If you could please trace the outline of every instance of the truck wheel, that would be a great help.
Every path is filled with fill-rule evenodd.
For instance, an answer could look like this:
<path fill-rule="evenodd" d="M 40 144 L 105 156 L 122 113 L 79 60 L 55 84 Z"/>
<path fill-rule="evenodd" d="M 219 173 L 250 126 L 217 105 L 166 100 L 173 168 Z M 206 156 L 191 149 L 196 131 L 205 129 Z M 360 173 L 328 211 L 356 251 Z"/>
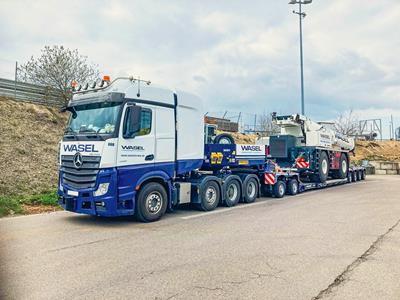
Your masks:
<path fill-rule="evenodd" d="M 159 220 L 165 213 L 167 208 L 167 194 L 164 187 L 160 183 L 151 182 L 142 187 L 137 197 L 136 202 L 136 217 L 139 221 L 146 222 L 151 222 Z"/>
<path fill-rule="evenodd" d="M 352 178 L 352 182 L 356 182 L 357 180 L 357 176 L 356 171 L 353 171 L 351 176 Z"/>
<path fill-rule="evenodd" d="M 257 197 L 258 193 L 258 181 L 253 177 L 246 177 L 248 178 L 244 181 L 243 194 L 243 202 L 246 203 L 251 203 L 255 201 Z"/>
<path fill-rule="evenodd" d="M 361 180 L 365 180 L 366 178 L 366 172 L 367 171 L 363 170 L 361 172 Z"/>
<path fill-rule="evenodd" d="M 347 182 L 350 183 L 352 182 L 352 172 L 349 171 L 348 174 L 347 178 Z"/>
<path fill-rule="evenodd" d="M 339 165 L 339 170 L 335 170 L 333 173 L 333 178 L 338 179 L 344 179 L 347 177 L 349 166 L 348 168 L 348 163 L 346 155 L 343 153 L 342 153 L 340 158 Z"/>
<path fill-rule="evenodd" d="M 201 189 L 200 193 L 201 201 L 200 205 L 200 209 L 204 211 L 211 211 L 215 209 L 218 205 L 220 201 L 220 191 L 219 186 L 217 182 L 213 180 L 210 180 L 205 183 Z"/>
<path fill-rule="evenodd" d="M 278 180 L 275 184 L 273 188 L 274 195 L 276 198 L 280 198 L 284 197 L 286 190 L 286 185 L 284 181 L 280 180 Z"/>
<path fill-rule="evenodd" d="M 316 178 L 318 182 L 324 183 L 327 180 L 329 172 L 329 159 L 327 154 L 325 151 L 321 151 L 323 152 L 320 152 L 318 173 Z"/>
<path fill-rule="evenodd" d="M 233 144 L 235 143 L 233 138 L 230 134 L 224 133 L 216 136 L 214 140 L 214 144 Z"/>
<path fill-rule="evenodd" d="M 236 180 L 232 179 L 233 180 L 228 180 L 228 181 L 225 185 L 225 202 L 226 206 L 230 207 L 234 206 L 239 202 L 241 195 L 240 187 L 240 183 Z"/>
<path fill-rule="evenodd" d="M 287 193 L 290 195 L 294 195 L 298 194 L 299 186 L 298 181 L 295 179 L 290 179 L 287 185 Z"/>

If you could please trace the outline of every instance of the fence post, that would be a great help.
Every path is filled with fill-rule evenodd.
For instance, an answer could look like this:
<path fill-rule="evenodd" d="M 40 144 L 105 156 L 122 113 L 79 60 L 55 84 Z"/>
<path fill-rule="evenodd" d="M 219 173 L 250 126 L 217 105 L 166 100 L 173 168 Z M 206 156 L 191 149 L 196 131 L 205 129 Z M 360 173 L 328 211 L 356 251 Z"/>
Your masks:
<path fill-rule="evenodd" d="M 18 63 L 16 60 L 15 69 L 15 79 L 14 88 L 14 92 L 15 100 L 17 100 L 17 77 L 18 67 Z"/>

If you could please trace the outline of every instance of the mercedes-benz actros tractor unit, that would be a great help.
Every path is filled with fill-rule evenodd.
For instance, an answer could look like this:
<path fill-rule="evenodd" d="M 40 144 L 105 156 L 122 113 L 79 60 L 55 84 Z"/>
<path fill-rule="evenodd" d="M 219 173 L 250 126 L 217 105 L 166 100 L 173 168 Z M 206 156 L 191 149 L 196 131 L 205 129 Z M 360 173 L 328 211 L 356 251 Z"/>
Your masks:
<path fill-rule="evenodd" d="M 202 102 L 199 98 L 181 91 L 174 92 L 134 78 L 117 78 L 112 83 L 107 80 L 98 85 L 78 87 L 66 108 L 71 114 L 60 148 L 59 197 L 60 203 L 66 210 L 90 215 L 111 216 L 136 215 L 140 221 L 154 221 L 159 219 L 168 209 L 172 210 L 174 206 L 184 203 L 191 203 L 205 211 L 213 210 L 220 202 L 231 207 L 240 201 L 253 202 L 259 194 L 261 181 L 264 175 L 265 145 L 207 144 L 205 140 L 204 117 Z"/>

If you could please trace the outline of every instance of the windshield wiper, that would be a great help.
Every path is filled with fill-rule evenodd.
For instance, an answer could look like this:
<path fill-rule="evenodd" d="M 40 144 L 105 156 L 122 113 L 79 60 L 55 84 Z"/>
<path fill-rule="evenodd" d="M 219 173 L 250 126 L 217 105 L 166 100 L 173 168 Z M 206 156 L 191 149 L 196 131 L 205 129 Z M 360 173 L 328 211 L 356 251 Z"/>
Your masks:
<path fill-rule="evenodd" d="M 64 132 L 64 134 L 67 134 L 72 133 L 75 137 L 76 133 L 70 126 L 66 128 Z"/>
<path fill-rule="evenodd" d="M 66 128 L 64 132 L 65 137 L 68 138 L 73 138 L 77 139 L 77 134 L 70 126 Z"/>

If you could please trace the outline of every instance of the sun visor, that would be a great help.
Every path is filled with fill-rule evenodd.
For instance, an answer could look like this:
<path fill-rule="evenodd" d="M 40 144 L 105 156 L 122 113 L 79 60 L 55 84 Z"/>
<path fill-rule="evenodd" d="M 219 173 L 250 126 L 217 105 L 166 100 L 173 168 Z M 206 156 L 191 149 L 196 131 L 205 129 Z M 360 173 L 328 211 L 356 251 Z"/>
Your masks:
<path fill-rule="evenodd" d="M 116 92 L 100 93 L 96 93 L 83 95 L 79 95 L 75 96 L 72 100 L 69 101 L 68 106 L 68 107 L 87 104 L 94 103 L 119 102 L 123 102 L 125 97 L 125 93 Z"/>

